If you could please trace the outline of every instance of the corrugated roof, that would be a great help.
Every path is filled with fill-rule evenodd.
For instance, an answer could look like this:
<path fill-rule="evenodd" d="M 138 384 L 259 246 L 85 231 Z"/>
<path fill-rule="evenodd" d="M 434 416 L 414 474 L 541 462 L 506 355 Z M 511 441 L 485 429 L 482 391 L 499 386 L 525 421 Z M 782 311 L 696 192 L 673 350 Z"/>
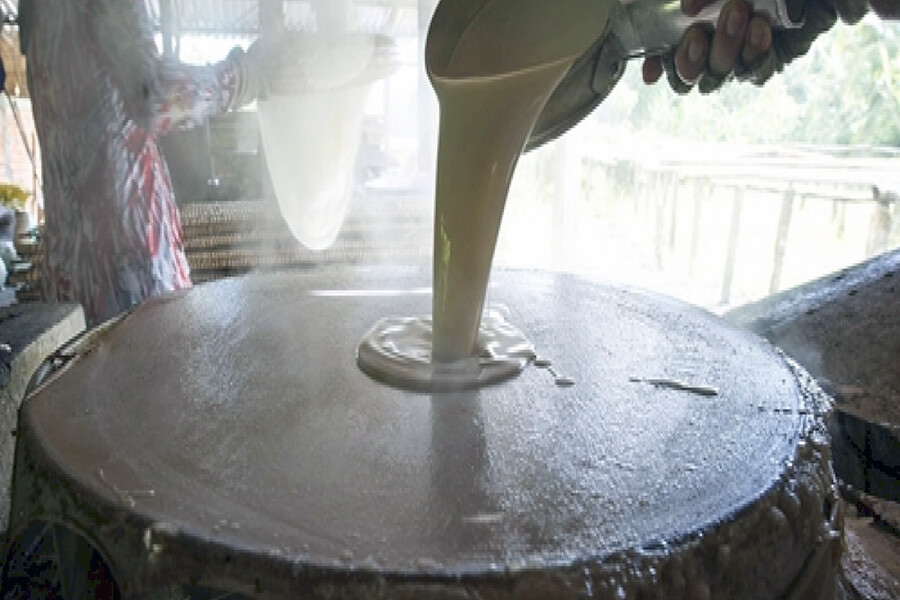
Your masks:
<path fill-rule="evenodd" d="M 258 30 L 258 1 L 254 0 L 171 0 L 176 29 L 183 33 L 232 35 L 255 34 Z M 161 29 L 159 0 L 148 0 L 150 11 L 154 18 L 155 29 Z"/>
<path fill-rule="evenodd" d="M 183 33 L 215 35 L 257 35 L 259 30 L 258 0 L 171 0 L 177 29 Z M 416 33 L 418 0 L 355 0 L 360 31 L 400 35 L 411 35 Z M 292 30 L 304 30 L 314 28 L 315 19 L 311 0 L 284 0 L 285 27 Z M 4 22 L 16 22 L 18 14 L 18 0 L 0 0 L 0 16 Z M 155 28 L 161 31 L 160 0 L 145 0 L 153 18 Z"/>
<path fill-rule="evenodd" d="M 259 0 L 172 0 L 176 29 L 182 33 L 214 35 L 256 35 L 259 31 Z M 400 35 L 411 35 L 416 33 L 417 23 L 417 0 L 355 0 L 359 30 L 367 32 Z M 315 28 L 315 14 L 310 0 L 284 0 L 285 27 L 290 30 L 311 30 Z M 159 0 L 147 0 L 157 31 L 161 29 Z"/>
<path fill-rule="evenodd" d="M 176 24 L 176 31 L 185 34 L 217 36 L 244 36 L 253 37 L 259 34 L 259 0 L 171 0 Z M 418 0 L 354 0 L 359 30 L 368 33 L 378 33 L 394 36 L 416 36 L 418 24 Z M 11 91 L 18 89 L 22 95 L 27 95 L 24 58 L 18 53 L 18 32 L 16 27 L 4 27 L 0 36 L 0 53 L 7 70 L 7 89 Z M 315 30 L 315 14 L 312 0 L 284 0 L 285 28 L 295 31 Z M 18 16 L 18 0 L 0 0 L 0 21 L 14 24 Z M 160 0 L 146 0 L 157 31 L 161 31 Z"/>

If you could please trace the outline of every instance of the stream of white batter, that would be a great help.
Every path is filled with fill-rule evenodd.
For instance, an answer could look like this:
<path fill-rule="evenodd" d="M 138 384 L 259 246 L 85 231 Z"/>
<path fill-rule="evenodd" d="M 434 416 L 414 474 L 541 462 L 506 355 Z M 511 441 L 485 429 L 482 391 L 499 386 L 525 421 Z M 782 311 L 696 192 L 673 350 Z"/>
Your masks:
<path fill-rule="evenodd" d="M 608 8 L 592 0 L 496 0 L 486 3 L 463 30 L 455 33 L 456 42 L 443 64 L 428 63 L 429 73 L 441 107 L 437 170 L 433 268 L 433 301 L 431 317 L 386 319 L 376 324 L 359 344 L 358 361 L 362 369 L 374 377 L 403 387 L 436 390 L 476 387 L 518 374 L 534 357 L 534 349 L 525 336 L 497 314 L 482 318 L 491 265 L 510 183 L 521 151 L 549 96 L 577 58 L 595 41 L 605 27 Z M 439 7 L 429 36 L 447 36 L 442 19 L 452 14 Z"/>

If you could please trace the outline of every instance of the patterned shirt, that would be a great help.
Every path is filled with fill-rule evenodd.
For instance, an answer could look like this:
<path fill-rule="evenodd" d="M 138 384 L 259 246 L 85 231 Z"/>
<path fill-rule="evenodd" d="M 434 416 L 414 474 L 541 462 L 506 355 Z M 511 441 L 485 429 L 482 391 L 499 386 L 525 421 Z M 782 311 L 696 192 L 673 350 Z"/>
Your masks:
<path fill-rule="evenodd" d="M 45 256 L 42 289 L 45 299 L 81 302 L 91 327 L 151 296 L 191 286 L 189 269 L 184 253 L 180 220 L 166 163 L 158 145 L 158 136 L 176 128 L 188 128 L 202 124 L 211 115 L 227 109 L 237 92 L 239 73 L 237 62 L 230 58 L 212 66 L 191 66 L 160 56 L 154 41 L 149 12 L 144 0 L 34 0 L 34 20 L 27 50 L 28 82 L 32 97 L 35 123 L 42 151 L 45 206 Z"/>

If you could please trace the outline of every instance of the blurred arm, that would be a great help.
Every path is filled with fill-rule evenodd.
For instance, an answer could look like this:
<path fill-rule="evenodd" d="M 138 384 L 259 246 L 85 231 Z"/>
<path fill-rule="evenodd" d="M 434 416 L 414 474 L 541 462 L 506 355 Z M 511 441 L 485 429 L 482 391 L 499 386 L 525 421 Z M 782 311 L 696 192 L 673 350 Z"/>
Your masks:
<path fill-rule="evenodd" d="M 231 107 L 240 88 L 240 62 L 243 52 L 236 48 L 225 60 L 210 66 L 190 66 L 168 57 L 161 57 L 154 41 L 150 18 L 144 0 L 94 0 L 95 36 L 113 82 L 120 92 L 124 103 L 126 114 L 141 126 L 160 135 L 174 129 L 186 129 L 202 124 L 208 117 Z"/>

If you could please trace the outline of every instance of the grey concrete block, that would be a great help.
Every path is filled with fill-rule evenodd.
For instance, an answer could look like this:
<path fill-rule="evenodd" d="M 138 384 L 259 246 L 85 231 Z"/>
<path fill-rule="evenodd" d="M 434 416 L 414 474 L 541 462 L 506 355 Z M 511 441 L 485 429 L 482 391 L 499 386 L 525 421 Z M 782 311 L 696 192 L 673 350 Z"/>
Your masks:
<path fill-rule="evenodd" d="M 0 532 L 5 532 L 8 524 L 12 470 L 15 447 L 15 435 L 19 409 L 32 376 L 45 359 L 60 347 L 85 329 L 84 312 L 79 304 L 49 304 L 37 303 L 16 305 L 0 309 Z"/>

